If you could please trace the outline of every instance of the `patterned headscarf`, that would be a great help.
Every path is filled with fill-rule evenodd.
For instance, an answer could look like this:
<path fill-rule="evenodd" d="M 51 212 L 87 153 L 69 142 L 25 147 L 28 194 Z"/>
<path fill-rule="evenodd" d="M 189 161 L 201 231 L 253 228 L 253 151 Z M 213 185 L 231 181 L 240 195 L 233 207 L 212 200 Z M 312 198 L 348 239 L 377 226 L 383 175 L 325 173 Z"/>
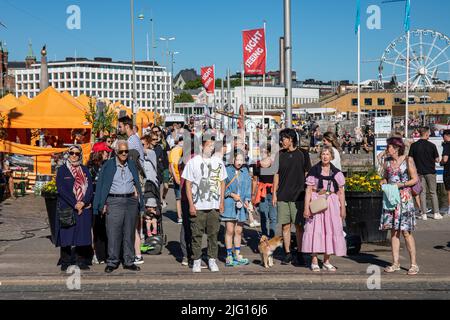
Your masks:
<path fill-rule="evenodd" d="M 82 201 L 85 195 L 88 185 L 87 177 L 85 176 L 81 166 L 82 158 L 82 149 L 78 146 L 74 145 L 69 148 L 69 152 L 76 149 L 80 152 L 79 161 L 70 161 L 70 155 L 67 161 L 66 165 L 71 173 L 75 180 L 73 190 L 75 197 L 77 201 Z"/>

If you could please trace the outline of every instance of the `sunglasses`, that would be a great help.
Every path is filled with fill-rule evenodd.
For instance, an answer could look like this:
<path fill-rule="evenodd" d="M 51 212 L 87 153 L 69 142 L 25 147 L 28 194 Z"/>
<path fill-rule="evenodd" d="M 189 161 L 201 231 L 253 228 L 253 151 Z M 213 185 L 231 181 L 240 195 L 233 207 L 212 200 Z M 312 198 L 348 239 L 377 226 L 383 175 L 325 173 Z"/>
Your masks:
<path fill-rule="evenodd" d="M 129 152 L 129 150 L 122 150 L 118 151 L 118 153 L 119 155 L 124 154 L 128 154 Z"/>
<path fill-rule="evenodd" d="M 160 139 L 151 139 L 151 141 L 158 141 Z"/>
<path fill-rule="evenodd" d="M 69 154 L 71 156 L 75 156 L 73 155 L 80 156 L 81 153 L 80 152 L 76 152 L 70 151 Z"/>
<path fill-rule="evenodd" d="M 158 130 L 155 130 L 151 132 L 155 133 L 160 133 L 162 131 Z"/>

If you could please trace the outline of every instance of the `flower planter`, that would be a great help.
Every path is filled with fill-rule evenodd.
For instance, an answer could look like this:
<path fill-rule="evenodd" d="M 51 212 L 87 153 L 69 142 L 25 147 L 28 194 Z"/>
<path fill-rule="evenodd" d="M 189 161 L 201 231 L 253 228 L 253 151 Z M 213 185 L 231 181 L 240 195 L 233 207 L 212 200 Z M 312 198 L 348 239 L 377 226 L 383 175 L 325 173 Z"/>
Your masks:
<path fill-rule="evenodd" d="M 56 219 L 56 214 L 57 198 L 56 194 L 44 194 L 43 192 L 42 196 L 44 197 L 48 216 L 48 221 L 51 233 L 51 240 L 54 245 L 56 241 L 55 227 Z"/>
<path fill-rule="evenodd" d="M 387 231 L 380 231 L 379 228 L 382 211 L 382 205 L 383 193 L 381 192 L 370 193 L 358 192 L 346 192 L 347 211 L 346 222 L 348 232 L 353 235 L 359 235 L 364 243 L 386 242 L 387 236 Z"/>

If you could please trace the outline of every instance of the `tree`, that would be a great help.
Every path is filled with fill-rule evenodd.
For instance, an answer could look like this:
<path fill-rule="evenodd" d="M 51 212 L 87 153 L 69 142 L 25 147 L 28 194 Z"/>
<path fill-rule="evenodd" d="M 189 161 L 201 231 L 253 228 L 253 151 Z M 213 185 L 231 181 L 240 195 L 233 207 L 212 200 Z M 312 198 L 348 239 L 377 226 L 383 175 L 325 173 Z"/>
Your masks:
<path fill-rule="evenodd" d="M 98 113 L 96 104 L 92 98 L 89 102 L 89 111 L 85 113 L 85 117 L 88 122 L 92 123 L 92 138 L 97 137 L 99 134 L 101 137 L 104 132 L 110 133 L 115 129 L 114 123 L 117 119 L 117 115 L 110 103 L 110 105 L 106 105 L 101 112 Z"/>
<path fill-rule="evenodd" d="M 185 84 L 184 89 L 188 90 L 193 89 L 197 89 L 202 87 L 202 83 L 201 78 L 198 78 L 198 79 L 190 81 L 189 81 Z"/>
<path fill-rule="evenodd" d="M 185 91 L 182 91 L 181 93 L 174 98 L 174 103 L 187 103 L 194 102 L 192 95 Z"/>

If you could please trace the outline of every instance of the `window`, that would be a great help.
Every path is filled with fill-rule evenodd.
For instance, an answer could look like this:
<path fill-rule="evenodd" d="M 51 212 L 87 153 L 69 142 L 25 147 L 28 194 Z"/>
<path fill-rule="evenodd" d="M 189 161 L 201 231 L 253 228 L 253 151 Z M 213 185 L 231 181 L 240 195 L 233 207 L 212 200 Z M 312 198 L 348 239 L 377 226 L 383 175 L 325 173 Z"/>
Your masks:
<path fill-rule="evenodd" d="M 113 80 L 113 75 L 111 74 L 109 74 L 109 80 Z"/>
<path fill-rule="evenodd" d="M 28 75 L 26 74 L 24 74 L 24 78 L 23 76 L 24 81 L 28 81 Z"/>
<path fill-rule="evenodd" d="M 352 106 L 357 106 L 358 104 L 358 99 L 356 98 L 354 99 L 352 99 Z"/>
<path fill-rule="evenodd" d="M 394 103 L 398 104 L 401 103 L 402 99 L 400 98 L 394 98 Z"/>
<path fill-rule="evenodd" d="M 22 79 L 22 75 L 19 74 L 17 77 L 18 81 L 21 81 Z M 20 90 L 20 89 L 19 88 L 19 90 Z"/>
<path fill-rule="evenodd" d="M 378 105 L 381 106 L 385 106 L 385 99 L 383 98 L 378 98 Z"/>
<path fill-rule="evenodd" d="M 367 106 L 372 106 L 372 99 L 370 98 L 365 98 L 364 100 L 364 104 Z"/>
<path fill-rule="evenodd" d="M 80 72 L 80 78 L 84 78 L 84 72 Z"/>
<path fill-rule="evenodd" d="M 118 74 L 115 74 L 114 78 L 116 79 L 114 80 L 118 80 Z"/>
<path fill-rule="evenodd" d="M 72 76 L 75 80 L 77 77 L 77 73 L 76 72 L 72 72 Z"/>
<path fill-rule="evenodd" d="M 120 76 L 120 80 L 123 81 L 124 80 L 124 76 L 122 73 Z"/>
<path fill-rule="evenodd" d="M 129 81 L 130 79 L 130 77 L 127 73 L 126 77 L 126 81 Z"/>

